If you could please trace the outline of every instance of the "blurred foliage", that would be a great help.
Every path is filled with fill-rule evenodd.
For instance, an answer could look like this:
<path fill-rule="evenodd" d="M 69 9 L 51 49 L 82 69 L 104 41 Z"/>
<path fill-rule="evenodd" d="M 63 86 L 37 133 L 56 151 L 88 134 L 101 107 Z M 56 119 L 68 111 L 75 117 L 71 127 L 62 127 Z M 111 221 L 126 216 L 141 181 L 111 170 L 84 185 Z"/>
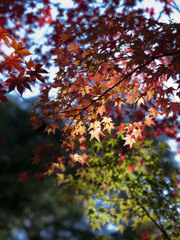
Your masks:
<path fill-rule="evenodd" d="M 28 125 L 29 114 L 28 110 L 23 110 L 17 104 L 15 99 L 13 99 L 14 103 L 10 103 L 4 104 L 1 110 L 0 127 L 0 136 L 5 140 L 1 143 L 0 150 L 0 187 L 1 191 L 0 198 L 0 240 L 10 239 L 14 240 L 21 239 L 25 240 L 56 239 L 93 239 L 93 235 L 84 220 L 79 206 L 73 206 L 69 204 L 68 197 L 69 193 L 65 194 L 58 194 L 59 188 L 54 177 L 49 177 L 48 181 L 38 181 L 34 178 L 25 182 L 17 182 L 18 176 L 16 175 L 24 171 L 35 171 L 37 166 L 32 166 L 32 152 L 36 145 L 45 143 L 47 140 L 47 135 L 42 133 L 42 128 L 35 132 L 34 132 L 29 124 Z M 57 143 L 57 139 L 53 136 L 52 141 Z M 29 108 L 28 105 L 23 108 Z"/>

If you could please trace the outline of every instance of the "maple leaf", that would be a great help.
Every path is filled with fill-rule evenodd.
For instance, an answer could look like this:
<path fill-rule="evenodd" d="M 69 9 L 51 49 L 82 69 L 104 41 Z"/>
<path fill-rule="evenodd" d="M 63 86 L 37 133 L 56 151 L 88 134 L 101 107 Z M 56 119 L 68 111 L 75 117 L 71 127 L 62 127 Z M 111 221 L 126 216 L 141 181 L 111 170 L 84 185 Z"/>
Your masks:
<path fill-rule="evenodd" d="M 121 98 L 115 98 L 114 103 L 115 101 L 115 106 L 118 106 L 120 109 L 123 103 L 124 104 Z"/>
<path fill-rule="evenodd" d="M 46 127 L 44 131 L 44 132 L 47 131 L 48 132 L 48 136 L 51 132 L 54 134 L 55 134 L 55 131 L 58 127 L 59 129 L 58 123 L 56 122 L 52 123 L 49 123 Z"/>
<path fill-rule="evenodd" d="M 87 139 L 83 136 L 81 136 L 78 140 L 80 144 L 84 143 L 86 140 Z"/>
<path fill-rule="evenodd" d="M 7 67 L 9 70 L 10 72 L 13 68 L 20 71 L 21 71 L 21 67 L 19 63 L 23 63 L 22 58 L 21 60 L 19 56 L 14 54 L 15 53 L 11 53 L 10 57 L 4 56 L 2 57 L 6 60 L 3 62 L 2 63 L 3 66 L 7 66 Z"/>
<path fill-rule="evenodd" d="M 72 43 L 70 43 L 68 49 L 74 52 L 75 52 L 79 49 L 79 45 Z"/>
<path fill-rule="evenodd" d="M 96 112 L 98 114 L 100 114 L 101 118 L 105 112 L 106 114 L 106 107 L 103 103 L 100 107 L 99 106 Z"/>
<path fill-rule="evenodd" d="M 23 47 L 22 46 L 22 42 L 18 42 L 18 44 L 14 39 L 11 44 L 11 45 L 15 50 L 15 54 L 24 55 L 24 56 L 29 55 L 31 55 L 31 53 Z"/>
<path fill-rule="evenodd" d="M 1 90 L 0 88 L 0 100 L 3 102 L 8 102 L 8 100 L 4 94 L 8 93 L 7 92 L 6 90 Z"/>
<path fill-rule="evenodd" d="M 149 99 L 153 98 L 155 93 L 155 91 L 154 90 L 150 90 L 146 92 Z"/>
<path fill-rule="evenodd" d="M 28 82 L 31 80 L 29 78 L 24 76 L 25 71 L 21 71 L 17 77 L 13 74 L 10 73 L 11 78 L 7 79 L 6 82 L 7 84 L 8 82 L 9 88 L 9 92 L 13 91 L 16 86 L 18 91 L 22 96 L 22 94 L 24 90 L 24 88 L 28 88 L 31 92 L 31 88 Z"/>
<path fill-rule="evenodd" d="M 170 104 L 170 108 L 173 112 L 175 114 L 178 110 L 179 112 L 180 107 L 180 103 L 176 102 L 171 102 Z"/>
<path fill-rule="evenodd" d="M 144 101 L 143 97 L 140 97 L 137 102 L 137 104 L 139 107 L 142 103 L 144 106 Z"/>
<path fill-rule="evenodd" d="M 96 121 L 90 123 L 90 125 L 88 129 L 89 131 L 92 127 L 93 129 L 100 128 L 101 128 L 101 122 L 96 120 Z"/>
<path fill-rule="evenodd" d="M 149 236 L 147 232 L 142 233 L 144 232 L 140 232 L 141 237 L 144 239 L 148 239 L 148 235 Z"/>
<path fill-rule="evenodd" d="M 29 70 L 27 71 L 27 75 L 28 73 L 31 77 L 34 82 L 36 79 L 36 78 L 42 82 L 45 83 L 44 78 L 40 73 L 49 73 L 44 69 L 42 68 L 42 64 L 35 64 L 30 58 L 30 61 L 29 62 L 25 62 L 27 67 Z"/>
<path fill-rule="evenodd" d="M 101 128 L 98 128 L 94 129 L 89 132 L 91 135 L 90 141 L 94 138 L 96 138 L 100 143 L 100 136 L 106 136 L 101 132 Z"/>
<path fill-rule="evenodd" d="M 112 118 L 108 117 L 103 117 L 102 119 L 102 123 L 103 123 L 107 124 L 112 122 Z"/>
<path fill-rule="evenodd" d="M 36 172 L 32 174 L 35 176 L 33 176 L 36 180 L 37 182 L 42 181 L 44 181 L 44 175 L 42 173 Z"/>
<path fill-rule="evenodd" d="M 80 145 L 79 148 L 81 151 L 86 151 L 87 150 L 87 146 L 83 145 Z"/>
<path fill-rule="evenodd" d="M 136 136 L 135 137 L 136 140 L 139 136 L 141 137 L 142 136 L 141 133 L 141 129 L 137 128 L 139 129 L 134 128 L 132 132 L 132 135 Z"/>
<path fill-rule="evenodd" d="M 8 34 L 6 30 L 2 29 L 1 25 L 0 27 L 0 42 L 2 38 L 3 39 L 5 43 L 9 46 L 10 46 L 10 43 L 8 38 L 14 39 L 13 38 L 10 34 Z"/>
<path fill-rule="evenodd" d="M 124 123 L 122 123 L 117 127 L 116 128 L 118 132 L 122 132 L 125 128 L 125 127 Z"/>
<path fill-rule="evenodd" d="M 150 127 L 152 126 L 150 125 L 154 125 L 156 124 L 152 121 L 153 117 L 152 117 L 148 115 L 148 116 L 145 117 L 145 122 L 144 123 Z"/>
<path fill-rule="evenodd" d="M 115 123 L 105 123 L 103 131 L 104 130 L 106 130 L 107 129 L 110 134 L 111 132 L 112 131 L 110 130 L 115 129 L 114 124 Z"/>
<path fill-rule="evenodd" d="M 88 86 L 84 86 L 83 88 L 78 91 L 81 93 L 83 97 L 87 94 L 89 93 L 90 87 Z"/>
<path fill-rule="evenodd" d="M 128 135 L 122 139 L 126 140 L 125 141 L 124 147 L 125 145 L 129 145 L 131 149 L 132 147 L 132 145 L 136 142 L 133 136 L 132 135 Z"/>
<path fill-rule="evenodd" d="M 135 98 L 132 94 L 128 93 L 127 95 L 126 93 L 126 100 L 127 98 L 126 103 L 134 104 L 132 103 L 134 103 L 136 99 Z"/>
<path fill-rule="evenodd" d="M 132 171 L 133 173 L 136 167 L 134 165 L 130 165 L 129 167 L 128 165 L 128 171 L 132 173 Z"/>
<path fill-rule="evenodd" d="M 76 162 L 80 162 L 83 166 L 85 162 L 89 167 L 88 159 L 90 158 L 84 153 L 82 154 L 84 155 L 80 155 L 76 153 L 77 154 L 70 154 L 70 158 L 73 163 L 76 164 Z"/>
<path fill-rule="evenodd" d="M 160 114 L 161 114 L 157 109 L 152 107 L 152 108 L 149 109 L 150 113 L 150 115 L 153 115 L 156 120 L 158 118 L 156 117 Z"/>
<path fill-rule="evenodd" d="M 112 124 L 112 119 L 109 117 L 103 117 L 102 122 L 104 125 L 104 129 L 102 130 L 106 130 L 106 128 L 109 132 L 110 134 L 111 132 L 112 131 L 110 130 L 115 129 L 113 122 Z"/>
<path fill-rule="evenodd" d="M 85 164 L 90 167 L 88 160 L 91 158 L 85 154 L 87 153 L 82 153 L 84 154 L 80 156 L 80 161 L 83 166 Z"/>
<path fill-rule="evenodd" d="M 23 181 L 27 181 L 29 178 L 29 177 L 26 172 L 21 172 L 23 173 L 17 174 L 18 177 L 17 182 Z"/>
<path fill-rule="evenodd" d="M 39 155 L 35 155 L 34 157 L 33 155 L 32 161 L 32 165 L 37 164 L 39 163 L 41 159 Z"/>

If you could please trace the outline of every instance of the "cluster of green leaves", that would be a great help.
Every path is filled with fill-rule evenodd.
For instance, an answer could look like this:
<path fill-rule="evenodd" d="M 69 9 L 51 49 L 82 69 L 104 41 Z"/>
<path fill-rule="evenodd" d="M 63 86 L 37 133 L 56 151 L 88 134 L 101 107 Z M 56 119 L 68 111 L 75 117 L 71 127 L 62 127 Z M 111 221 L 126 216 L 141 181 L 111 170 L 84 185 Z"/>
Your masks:
<path fill-rule="evenodd" d="M 122 239 L 126 239 L 123 234 L 124 230 L 129 227 L 136 232 L 136 237 L 131 239 L 179 239 L 180 232 L 179 201 L 179 195 L 180 191 L 177 187 L 177 176 L 180 171 L 168 162 L 163 161 L 164 154 L 168 154 L 168 145 L 161 142 L 155 145 L 149 140 L 145 140 L 143 147 L 139 141 L 135 145 L 136 149 L 132 151 L 128 151 L 124 147 L 122 151 L 118 151 L 124 142 L 119 139 L 115 139 L 110 137 L 101 142 L 91 142 L 89 155 L 91 159 L 89 162 L 91 167 L 84 167 L 77 170 L 75 177 L 68 175 L 65 182 L 63 189 L 73 189 L 75 198 L 83 202 L 83 207 L 90 224 L 93 229 L 101 229 L 103 225 L 108 223 L 115 225 L 122 234 Z"/>

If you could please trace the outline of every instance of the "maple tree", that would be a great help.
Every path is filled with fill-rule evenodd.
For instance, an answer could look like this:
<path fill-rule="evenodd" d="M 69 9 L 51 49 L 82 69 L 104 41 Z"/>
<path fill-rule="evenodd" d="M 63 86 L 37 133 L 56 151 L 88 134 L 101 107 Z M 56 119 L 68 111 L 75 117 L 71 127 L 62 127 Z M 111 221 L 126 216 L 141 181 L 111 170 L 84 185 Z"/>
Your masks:
<path fill-rule="evenodd" d="M 175 0 L 158 0 L 162 5 L 162 10 L 156 18 L 156 8 L 143 8 L 140 4 L 144 1 L 116 0 L 104 0 L 100 2 L 91 0 L 84 1 L 74 0 L 74 8 L 64 10 L 57 5 L 58 13 L 56 19 L 52 18 L 51 7 L 56 6 L 48 0 L 40 1 L 45 7 L 40 8 L 33 14 L 36 5 L 27 1 L 26 6 L 30 9 L 28 14 L 23 6 L 16 12 L 14 6 L 20 5 L 20 0 L 14 1 L 7 6 L 5 0 L 1 3 L 4 13 L 0 35 L 1 43 L 5 43 L 12 51 L 7 57 L 1 48 L 2 59 L 0 68 L 5 80 L 0 82 L 0 98 L 3 103 L 7 101 L 6 94 L 17 89 L 21 96 L 28 89 L 38 81 L 42 84 L 40 99 L 33 109 L 30 121 L 36 130 L 46 122 L 45 132 L 49 135 L 61 130 L 64 140 L 60 140 L 58 148 L 53 153 L 53 161 L 43 167 L 37 178 L 57 172 L 59 178 L 64 179 L 61 167 L 65 165 L 74 165 L 78 162 L 85 166 L 91 166 L 87 152 L 89 140 L 104 141 L 108 132 L 115 139 L 121 137 L 128 153 L 133 154 L 137 149 L 146 149 L 147 140 L 155 138 L 163 134 L 174 139 L 179 143 L 180 139 L 178 135 L 180 127 L 179 123 L 180 105 L 179 101 L 180 93 L 180 24 L 170 19 L 169 24 L 160 20 L 163 15 L 171 16 L 173 10 L 179 14 L 179 10 Z M 36 46 L 35 51 L 39 57 L 39 63 L 30 58 L 31 53 L 28 49 L 32 43 L 29 36 L 33 29 L 41 29 L 46 23 L 52 27 L 52 33 L 46 34 L 48 46 L 52 44 L 52 49 L 42 54 L 42 49 Z M 45 81 L 44 75 L 48 73 L 44 66 L 50 66 L 48 59 L 52 60 L 53 56 L 55 66 L 59 68 L 53 81 Z M 50 142 L 37 147 L 34 151 L 33 164 L 43 163 L 42 150 L 47 147 L 54 148 Z M 25 37 L 18 36 L 17 27 L 22 29 L 27 26 Z M 28 173 L 22 172 L 19 176 L 19 181 L 29 179 Z M 136 167 L 133 163 L 127 166 L 127 171 L 133 174 Z M 7 17 L 10 17 L 10 21 L 14 24 L 13 30 L 8 27 Z M 60 127 L 58 122 L 64 122 L 64 127 Z M 173 84 L 167 84 L 171 80 Z M 13 17 L 18 15 L 18 19 Z"/>
<path fill-rule="evenodd" d="M 147 126 L 155 125 L 155 135 L 165 131 L 174 138 L 178 128 L 177 118 L 179 113 L 179 103 L 172 96 L 179 96 L 179 92 L 175 90 L 174 86 L 165 86 L 168 79 L 172 77 L 179 90 L 179 81 L 178 77 L 179 71 L 179 23 L 166 24 L 154 19 L 154 9 L 134 9 L 137 1 L 123 1 L 122 5 L 117 1 L 103 1 L 101 6 L 92 1 L 74 1 L 76 7 L 67 11 L 67 19 L 60 24 L 59 19 L 52 21 L 49 1 L 44 1 L 47 6 L 50 20 L 46 22 L 46 17 L 43 18 L 45 23 L 54 24 L 56 32 L 51 36 L 55 45 L 55 64 L 60 67 L 57 76 L 52 84 L 47 84 L 42 91 L 41 99 L 35 108 L 31 120 L 35 128 L 39 127 L 45 120 L 48 124 L 45 131 L 54 133 L 59 120 L 69 122 L 64 129 L 65 140 L 60 147 L 71 153 L 74 147 L 73 139 L 90 134 L 90 139 L 96 138 L 99 142 L 105 130 L 112 132 L 119 129 L 125 133 L 124 139 L 126 145 L 132 146 L 136 141 L 146 137 L 141 134 Z M 23 58 L 31 53 L 23 47 L 21 42 L 17 42 L 2 28 L 1 33 L 1 39 L 14 49 L 10 56 L 4 56 L 4 60 L 1 65 L 2 71 L 6 70 L 10 71 L 10 77 L 5 82 L 5 86 L 9 86 L 9 93 L 16 87 L 21 96 L 26 88 L 31 89 L 30 84 L 35 84 L 37 79 L 44 83 L 41 73 L 46 73 L 41 64 L 37 64 L 30 60 L 26 62 Z M 160 14 L 164 13 L 170 15 L 171 11 L 178 8 L 174 1 L 162 0 L 164 6 Z M 119 108 L 123 116 L 126 115 L 130 117 L 118 126 L 113 113 Z M 5 91 L 1 83 L 1 99 L 6 102 Z M 55 98 L 50 97 L 50 93 L 53 89 L 58 91 Z M 130 115 L 129 111 L 138 107 L 137 114 Z M 8 11 L 5 7 L 7 13 L 13 22 L 13 11 Z M 80 149 L 86 149 L 84 141 L 80 141 Z M 13 69 L 20 72 L 18 76 L 12 73 Z M 145 17 L 144 11 L 150 14 L 150 18 Z M 25 24 L 35 24 L 27 19 Z M 27 7 L 35 8 L 34 2 Z M 158 115 L 162 115 L 161 121 L 157 120 Z M 134 115 L 142 113 L 140 118 Z M 62 9 L 58 16 L 63 16 Z M 11 5 L 20 3 L 15 1 Z M 100 12 L 104 6 L 104 13 Z M 75 158 L 80 161 L 81 156 Z M 9 42 L 8 37 L 14 40 Z M 121 12 L 117 11 L 119 5 Z M 40 114 L 36 109 L 41 109 Z M 25 8 L 21 11 L 25 14 Z M 8 25 L 5 20 L 4 26 Z M 57 159 L 61 162 L 59 155 Z M 22 23 L 18 25 L 22 27 Z"/>

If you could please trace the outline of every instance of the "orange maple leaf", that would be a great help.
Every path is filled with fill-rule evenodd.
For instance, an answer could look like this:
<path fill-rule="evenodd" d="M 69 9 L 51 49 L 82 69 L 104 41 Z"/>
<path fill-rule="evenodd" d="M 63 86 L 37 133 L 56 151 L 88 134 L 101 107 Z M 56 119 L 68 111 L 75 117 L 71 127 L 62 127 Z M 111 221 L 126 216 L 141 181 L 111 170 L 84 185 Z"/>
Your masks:
<path fill-rule="evenodd" d="M 75 52 L 79 49 L 79 45 L 72 43 L 70 43 L 68 49 L 74 52 Z"/>
<path fill-rule="evenodd" d="M 158 118 L 156 117 L 160 114 L 161 114 L 157 109 L 152 107 L 152 108 L 149 109 L 150 113 L 150 115 L 153 115 L 156 120 Z"/>
<path fill-rule="evenodd" d="M 52 123 L 51 123 L 47 125 L 44 131 L 44 132 L 47 131 L 49 136 L 50 132 L 52 132 L 54 135 L 55 133 L 55 131 L 58 127 L 59 129 L 58 123 L 56 122 Z"/>
<path fill-rule="evenodd" d="M 144 101 L 143 97 L 140 97 L 137 101 L 137 105 L 140 106 L 142 103 L 144 106 Z"/>
<path fill-rule="evenodd" d="M 91 158 L 85 154 L 87 153 L 82 153 L 84 154 L 80 156 L 80 160 L 82 165 L 84 165 L 85 162 L 88 166 L 90 166 L 88 160 L 89 159 Z"/>
<path fill-rule="evenodd" d="M 130 93 L 129 93 L 127 94 L 126 95 L 126 100 L 127 98 L 126 103 L 128 103 L 133 104 L 135 101 L 136 100 L 134 96 Z"/>
<path fill-rule="evenodd" d="M 152 121 L 153 117 L 150 117 L 149 115 L 145 117 L 145 122 L 144 123 L 150 127 L 152 126 L 150 125 L 154 125 L 156 124 Z"/>
<path fill-rule="evenodd" d="M 91 157 L 88 157 L 84 152 L 83 155 L 80 155 L 76 153 L 77 154 L 72 155 L 74 154 L 70 154 L 70 158 L 73 163 L 76 164 L 76 162 L 80 162 L 83 166 L 85 162 L 89 167 L 88 159 Z"/>
<path fill-rule="evenodd" d="M 99 113 L 102 118 L 103 115 L 106 111 L 106 107 L 103 103 L 100 107 L 99 106 L 96 112 L 98 114 Z"/>
<path fill-rule="evenodd" d="M 85 142 L 86 140 L 87 139 L 83 136 L 81 136 L 78 140 L 79 143 L 81 144 Z"/>
<path fill-rule="evenodd" d="M 8 34 L 6 30 L 2 29 L 1 25 L 0 27 L 0 42 L 2 38 L 3 39 L 5 43 L 9 46 L 10 46 L 10 43 L 8 37 L 12 39 L 14 38 L 9 34 Z"/>
<path fill-rule="evenodd" d="M 6 60 L 3 62 L 2 63 L 3 66 L 7 66 L 10 72 L 13 68 L 14 68 L 20 71 L 21 69 L 20 64 L 18 64 L 23 62 L 18 55 L 14 55 L 14 53 L 11 53 L 10 57 L 4 56 L 2 57 Z"/>
<path fill-rule="evenodd" d="M 18 42 L 18 44 L 14 39 L 11 44 L 11 46 L 15 49 L 15 53 L 21 55 L 26 55 L 24 56 L 28 55 L 31 55 L 31 53 L 23 47 L 22 46 L 22 42 Z"/>

